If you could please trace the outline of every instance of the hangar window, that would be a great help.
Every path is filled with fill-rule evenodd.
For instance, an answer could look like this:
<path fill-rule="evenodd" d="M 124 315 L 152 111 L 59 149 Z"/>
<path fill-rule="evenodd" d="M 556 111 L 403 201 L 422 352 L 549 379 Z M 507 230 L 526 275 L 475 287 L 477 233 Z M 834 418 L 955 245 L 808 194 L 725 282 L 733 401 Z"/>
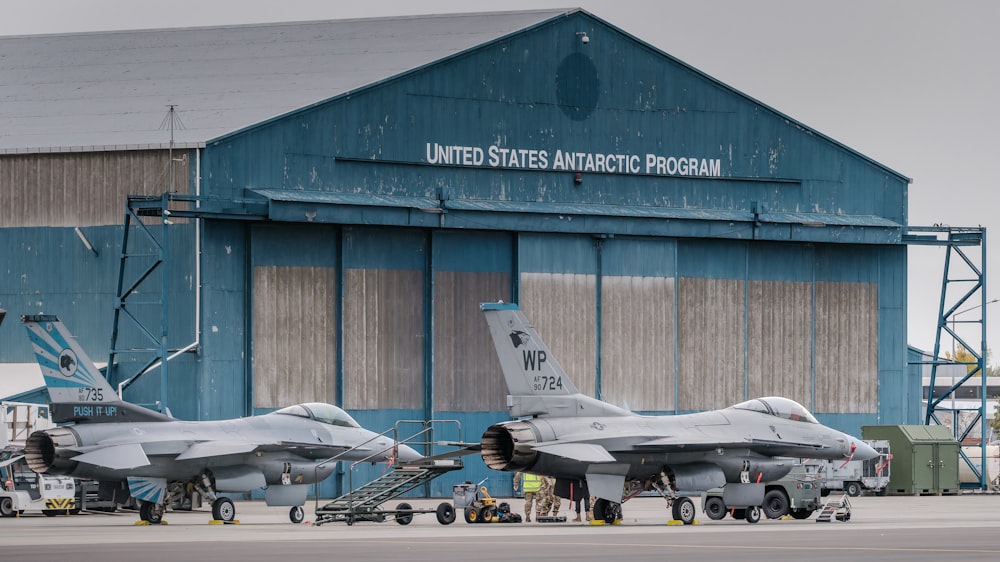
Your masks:
<path fill-rule="evenodd" d="M 274 414 L 289 415 L 307 418 L 315 420 L 319 422 L 337 426 L 361 428 L 360 426 L 352 417 L 339 407 L 324 403 L 308 403 L 291 406 L 272 412 Z"/>
<path fill-rule="evenodd" d="M 766 398 L 754 399 L 732 406 L 735 409 L 749 410 L 787 419 L 794 421 L 801 421 L 811 423 L 819 423 L 808 410 L 800 404 L 792 400 L 781 397 L 768 397 Z"/>

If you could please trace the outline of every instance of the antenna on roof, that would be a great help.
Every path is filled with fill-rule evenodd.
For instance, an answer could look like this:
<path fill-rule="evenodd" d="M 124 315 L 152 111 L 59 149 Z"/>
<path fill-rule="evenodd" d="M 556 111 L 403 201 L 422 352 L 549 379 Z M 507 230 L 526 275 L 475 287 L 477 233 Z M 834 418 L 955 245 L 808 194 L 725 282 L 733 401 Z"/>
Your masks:
<path fill-rule="evenodd" d="M 159 129 L 169 128 L 170 134 L 170 139 L 168 151 L 168 184 L 167 191 L 174 192 L 174 162 L 173 152 L 175 144 L 174 134 L 176 129 L 184 129 L 185 127 L 178 114 L 176 104 L 169 104 L 167 113 L 160 125 Z"/>

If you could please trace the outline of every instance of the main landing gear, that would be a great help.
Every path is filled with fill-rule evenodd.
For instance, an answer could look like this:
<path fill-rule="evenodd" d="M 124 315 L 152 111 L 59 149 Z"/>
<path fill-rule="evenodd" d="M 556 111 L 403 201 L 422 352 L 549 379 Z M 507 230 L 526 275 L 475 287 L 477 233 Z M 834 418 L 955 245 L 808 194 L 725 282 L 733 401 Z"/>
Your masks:
<path fill-rule="evenodd" d="M 159 525 L 162 521 L 165 510 L 165 505 L 141 500 L 139 500 L 139 513 L 141 521 L 151 525 Z"/>
<path fill-rule="evenodd" d="M 622 519 L 622 504 L 643 491 L 650 490 L 656 490 L 667 502 L 668 506 L 671 510 L 672 519 L 686 525 L 690 525 L 695 522 L 696 514 L 696 508 L 694 503 L 690 498 L 678 495 L 671 483 L 672 478 L 667 473 L 661 473 L 659 478 L 654 477 L 644 482 L 634 480 L 627 483 L 623 496 L 623 503 L 613 502 L 599 497 L 593 504 L 594 519 L 609 524 L 614 524 Z"/>
<path fill-rule="evenodd" d="M 225 523 L 230 523 L 234 521 L 236 512 L 234 503 L 228 497 L 217 497 L 212 504 L 212 511 L 213 519 Z"/>
<path fill-rule="evenodd" d="M 678 497 L 668 500 L 673 520 L 678 521 L 686 525 L 690 525 L 694 523 L 696 516 L 696 508 L 694 503 L 689 497 Z M 603 499 L 599 497 L 594 503 L 593 509 L 594 513 L 594 519 L 598 521 L 603 521 L 608 524 L 613 524 L 622 519 L 622 504 Z"/>

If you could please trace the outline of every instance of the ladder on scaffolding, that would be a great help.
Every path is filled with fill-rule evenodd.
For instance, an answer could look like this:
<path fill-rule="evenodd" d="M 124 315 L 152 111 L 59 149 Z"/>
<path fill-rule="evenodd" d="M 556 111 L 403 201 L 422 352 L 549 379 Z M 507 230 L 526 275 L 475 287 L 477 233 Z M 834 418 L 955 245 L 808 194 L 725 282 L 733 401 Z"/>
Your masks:
<path fill-rule="evenodd" d="M 841 498 L 827 501 L 821 509 L 816 520 L 818 522 L 830 522 L 834 519 L 843 522 L 849 521 L 851 516 L 851 506 L 849 498 L 847 494 L 843 494 Z"/>
<path fill-rule="evenodd" d="M 448 472 L 463 468 L 461 459 L 441 459 L 429 458 L 419 461 L 393 465 L 392 470 L 370 482 L 335 499 L 317 509 L 314 525 L 320 525 L 327 522 L 343 521 L 350 525 L 357 521 L 369 521 L 380 522 L 385 521 L 387 515 L 393 515 L 393 511 L 379 508 L 383 503 L 398 497 Z M 405 509 L 406 513 L 414 513 L 413 509 Z"/>
<path fill-rule="evenodd" d="M 381 505 L 437 478 L 449 472 L 463 468 L 462 451 L 452 450 L 443 454 L 425 457 L 416 461 L 395 461 L 388 472 L 357 488 L 353 484 L 354 469 L 385 452 L 380 451 L 353 463 L 348 471 L 348 492 L 319 507 L 317 498 L 316 518 L 313 524 L 317 526 L 327 522 L 343 521 L 350 525 L 357 521 L 384 522 L 387 516 L 392 516 L 402 524 L 408 523 L 414 513 L 431 512 L 412 508 L 407 504 L 401 504 L 395 510 L 383 509 Z M 461 442 L 461 425 L 457 420 L 398 420 L 392 429 L 372 438 L 372 440 L 392 432 L 394 442 L 398 444 L 431 446 L 436 445 L 464 448 L 465 444 Z M 457 442 L 434 442 L 433 437 L 434 427 L 449 423 L 457 428 Z M 400 425 L 420 424 L 424 429 L 403 440 L 399 440 Z M 438 520 L 446 525 L 454 520 L 454 510 L 449 506 L 438 506 Z M 346 451 L 319 464 L 321 465 L 335 461 L 351 451 Z M 357 446 L 365 447 L 367 442 Z"/>

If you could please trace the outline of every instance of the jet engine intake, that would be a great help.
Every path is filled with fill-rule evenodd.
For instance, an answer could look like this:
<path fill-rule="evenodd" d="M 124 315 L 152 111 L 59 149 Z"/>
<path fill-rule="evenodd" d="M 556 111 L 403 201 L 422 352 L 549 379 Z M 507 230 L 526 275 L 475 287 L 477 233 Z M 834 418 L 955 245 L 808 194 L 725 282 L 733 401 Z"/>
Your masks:
<path fill-rule="evenodd" d="M 482 457 L 487 467 L 494 470 L 515 472 L 529 469 L 537 462 L 539 454 L 528 446 L 538 441 L 532 426 L 527 423 L 519 421 L 515 421 L 492 425 L 484 433 L 481 440 L 481 451 Z"/>
<path fill-rule="evenodd" d="M 33 432 L 25 442 L 25 459 L 30 469 L 37 473 L 45 473 L 57 475 L 70 475 L 78 463 L 61 457 L 57 455 L 57 449 L 76 447 L 79 443 L 74 433 L 67 428 L 59 427 Z"/>

